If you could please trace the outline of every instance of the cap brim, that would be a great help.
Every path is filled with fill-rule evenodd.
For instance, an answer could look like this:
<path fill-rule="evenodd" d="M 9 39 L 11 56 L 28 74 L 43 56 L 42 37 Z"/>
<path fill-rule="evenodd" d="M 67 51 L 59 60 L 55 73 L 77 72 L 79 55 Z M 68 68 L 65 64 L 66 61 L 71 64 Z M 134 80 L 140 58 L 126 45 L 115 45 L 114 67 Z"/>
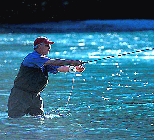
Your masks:
<path fill-rule="evenodd" d="M 54 44 L 54 42 L 50 41 L 46 42 L 49 44 Z"/>

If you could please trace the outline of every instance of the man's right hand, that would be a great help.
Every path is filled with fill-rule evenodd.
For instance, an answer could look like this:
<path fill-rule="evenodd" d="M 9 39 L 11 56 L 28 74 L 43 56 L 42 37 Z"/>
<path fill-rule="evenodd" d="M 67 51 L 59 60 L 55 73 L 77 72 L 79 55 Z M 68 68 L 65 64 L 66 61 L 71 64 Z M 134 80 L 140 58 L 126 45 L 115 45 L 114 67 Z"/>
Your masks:
<path fill-rule="evenodd" d="M 82 72 L 86 69 L 82 66 L 80 65 L 75 67 L 77 72 Z"/>

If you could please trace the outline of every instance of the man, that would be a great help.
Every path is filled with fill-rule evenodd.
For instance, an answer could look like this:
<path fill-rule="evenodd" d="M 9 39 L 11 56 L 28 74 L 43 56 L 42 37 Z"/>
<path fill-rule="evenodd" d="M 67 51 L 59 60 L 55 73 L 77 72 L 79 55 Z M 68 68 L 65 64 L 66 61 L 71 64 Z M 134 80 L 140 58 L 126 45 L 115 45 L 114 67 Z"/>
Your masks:
<path fill-rule="evenodd" d="M 11 91 L 8 101 L 8 116 L 12 118 L 16 118 L 21 117 L 27 114 L 32 115 L 30 116 L 44 115 L 43 105 L 43 101 L 40 95 L 40 92 L 44 89 L 48 82 L 48 73 L 52 73 L 55 74 L 58 72 L 73 72 L 77 71 L 80 72 L 84 71 L 84 67 L 80 65 L 82 62 L 78 60 L 67 60 L 55 59 L 51 59 L 46 56 L 49 52 L 51 47 L 51 44 L 55 44 L 47 38 L 42 36 L 35 39 L 34 44 L 34 51 L 26 56 L 21 64 L 19 71 L 14 81 L 14 85 Z"/>

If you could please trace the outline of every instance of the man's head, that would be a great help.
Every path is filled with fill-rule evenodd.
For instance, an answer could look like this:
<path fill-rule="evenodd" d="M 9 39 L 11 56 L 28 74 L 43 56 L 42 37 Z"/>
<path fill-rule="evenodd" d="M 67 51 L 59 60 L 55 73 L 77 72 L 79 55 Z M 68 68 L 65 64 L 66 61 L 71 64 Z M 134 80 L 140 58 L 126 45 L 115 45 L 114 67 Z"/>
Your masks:
<path fill-rule="evenodd" d="M 54 42 L 49 40 L 47 37 L 40 36 L 42 37 L 37 37 L 34 42 L 34 49 L 39 53 L 43 55 L 44 55 L 48 54 L 49 50 L 50 52 L 51 44 L 54 44 Z"/>
<path fill-rule="evenodd" d="M 42 37 L 37 37 L 34 42 L 34 48 L 36 48 L 39 44 L 43 43 L 48 45 L 49 44 L 54 44 L 54 42 L 49 40 L 47 37 L 41 36 Z"/>

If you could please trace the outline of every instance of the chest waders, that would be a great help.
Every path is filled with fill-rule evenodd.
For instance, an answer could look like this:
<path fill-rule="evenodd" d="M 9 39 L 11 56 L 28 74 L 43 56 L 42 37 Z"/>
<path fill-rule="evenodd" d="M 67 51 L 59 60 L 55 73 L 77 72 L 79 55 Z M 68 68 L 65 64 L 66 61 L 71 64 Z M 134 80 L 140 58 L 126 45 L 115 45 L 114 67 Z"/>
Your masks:
<path fill-rule="evenodd" d="M 41 72 L 43 71 L 39 68 L 33 68 L 25 66 L 24 67 L 21 63 L 20 69 L 15 79 L 14 83 L 14 87 L 17 88 L 21 89 L 21 90 L 34 93 L 38 93 L 42 91 L 44 89 L 48 82 L 48 73 L 46 67 L 45 68 L 45 72 Z"/>

